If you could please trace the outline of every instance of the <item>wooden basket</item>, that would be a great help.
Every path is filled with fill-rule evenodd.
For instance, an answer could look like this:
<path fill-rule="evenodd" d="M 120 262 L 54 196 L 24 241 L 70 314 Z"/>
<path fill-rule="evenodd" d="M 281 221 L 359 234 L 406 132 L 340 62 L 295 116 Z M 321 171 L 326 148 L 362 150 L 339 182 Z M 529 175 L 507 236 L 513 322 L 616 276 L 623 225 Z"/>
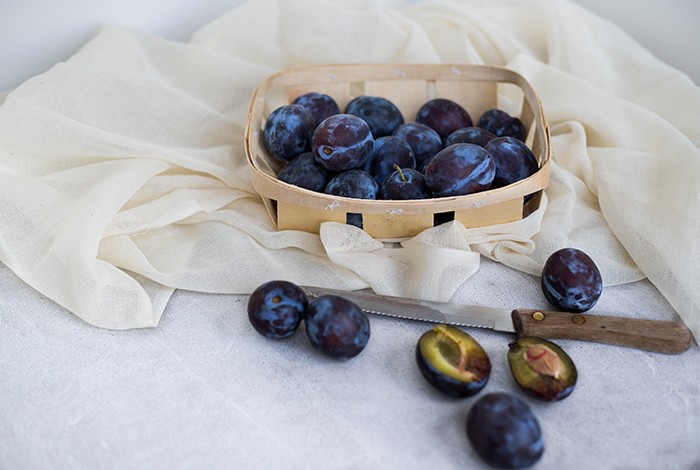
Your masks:
<path fill-rule="evenodd" d="M 478 227 L 521 220 L 539 206 L 541 193 L 548 183 L 551 150 L 548 124 L 538 95 L 521 75 L 505 68 L 470 65 L 419 64 L 342 64 L 301 66 L 286 69 L 270 76 L 254 91 L 250 105 L 244 144 L 255 190 L 261 195 L 271 218 L 278 230 L 301 230 L 318 234 L 321 223 L 327 221 L 346 222 L 347 214 L 362 214 L 364 231 L 375 238 L 394 240 L 413 236 L 443 220 L 453 218 L 468 227 Z M 352 98 L 362 95 L 382 96 L 398 106 L 407 122 L 412 122 L 420 106 L 432 98 L 448 98 L 461 104 L 469 113 L 475 123 L 483 112 L 492 108 L 500 108 L 521 119 L 526 127 L 526 143 L 538 159 L 540 170 L 531 176 L 505 187 L 462 196 L 417 200 L 365 200 L 341 197 L 310 191 L 278 180 L 276 176 L 282 165 L 270 156 L 262 142 L 262 132 L 267 116 L 277 107 L 288 104 L 298 96 L 311 91 L 326 93 L 334 98 L 342 110 Z M 524 196 L 533 195 L 524 205 Z"/>

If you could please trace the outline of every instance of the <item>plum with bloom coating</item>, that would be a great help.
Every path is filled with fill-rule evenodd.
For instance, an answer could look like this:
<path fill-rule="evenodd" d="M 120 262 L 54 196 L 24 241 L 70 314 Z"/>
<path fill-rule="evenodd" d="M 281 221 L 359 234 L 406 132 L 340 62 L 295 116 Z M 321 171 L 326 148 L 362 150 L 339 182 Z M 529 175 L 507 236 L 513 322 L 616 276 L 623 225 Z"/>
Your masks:
<path fill-rule="evenodd" d="M 538 420 L 527 404 L 521 399 L 511 394 L 500 392 L 495 392 L 483 396 L 471 407 L 467 415 L 466 426 L 468 438 L 477 454 L 492 466 L 505 469 L 521 469 L 531 467 L 540 459 L 544 451 L 544 443 Z"/>
<path fill-rule="evenodd" d="M 285 105 L 274 110 L 267 118 L 263 130 L 263 143 L 273 158 L 282 162 L 286 162 L 297 156 L 310 150 L 315 126 L 314 118 L 304 107 L 297 105 Z"/>
<path fill-rule="evenodd" d="M 374 139 L 366 122 L 357 116 L 346 114 L 337 114 L 327 118 L 320 123 L 313 133 L 312 144 L 312 150 L 317 162 L 328 170 L 338 172 L 362 167 L 370 156 L 374 147 Z"/>
<path fill-rule="evenodd" d="M 498 137 L 487 143 L 484 147 L 492 157 L 496 165 L 496 173 L 492 187 L 494 188 L 506 186 L 515 182 L 526 178 L 536 173 L 539 169 L 537 161 L 534 155 L 527 145 L 515 138 L 507 136 L 508 137 Z"/>
<path fill-rule="evenodd" d="M 472 126 L 473 122 L 467 111 L 458 103 L 449 99 L 441 98 L 435 98 L 425 103 L 418 111 L 416 115 L 415 121 L 428 126 L 435 130 L 439 135 L 442 140 L 446 139 L 450 134 L 459 129 Z"/>
<path fill-rule="evenodd" d="M 248 304 L 248 316 L 250 322 L 257 332 L 268 338 L 275 339 L 282 339 L 293 335 L 299 326 L 308 303 L 308 298 L 301 288 L 295 284 L 284 280 L 273 280 L 260 285 L 251 295 Z"/>
<path fill-rule="evenodd" d="M 316 126 L 326 118 L 332 115 L 339 114 L 340 110 L 336 101 L 330 96 L 326 94 L 315 92 L 310 92 L 296 98 L 292 103 L 300 105 L 307 109 L 311 113 L 314 118 Z"/>
<path fill-rule="evenodd" d="M 386 98 L 374 96 L 366 96 L 362 95 L 353 99 L 347 104 L 344 113 L 351 114 L 360 117 L 367 123 L 375 139 L 385 136 L 391 135 L 398 127 L 404 123 L 404 119 L 400 110 L 395 104 Z"/>
<path fill-rule="evenodd" d="M 308 152 L 291 159 L 278 173 L 278 179 L 287 183 L 313 191 L 322 192 L 332 177 L 331 173 L 317 163 L 312 153 Z"/>
<path fill-rule="evenodd" d="M 559 310 L 575 313 L 581 313 L 589 310 L 596 304 L 602 293 L 603 285 L 602 276 L 595 262 L 584 252 L 575 248 L 563 248 L 552 253 L 545 263 L 541 277 L 541 286 L 544 294 L 548 301 Z"/>
<path fill-rule="evenodd" d="M 477 123 L 477 127 L 485 129 L 499 137 L 510 136 L 515 138 L 521 141 L 525 141 L 525 129 L 521 120 L 500 109 L 490 109 L 483 113 L 480 117 Z"/>
<path fill-rule="evenodd" d="M 425 170 L 425 180 L 434 197 L 456 196 L 469 194 L 489 189 L 495 176 L 495 163 L 487 151 L 475 144 L 455 144 L 442 150 L 430 160 Z"/>
<path fill-rule="evenodd" d="M 368 343 L 370 335 L 370 325 L 366 314 L 354 303 L 342 297 L 333 295 L 325 295 L 312 300 L 306 309 L 305 328 L 311 344 L 321 352 L 329 356 L 343 358 L 352 358 L 362 352 Z"/>

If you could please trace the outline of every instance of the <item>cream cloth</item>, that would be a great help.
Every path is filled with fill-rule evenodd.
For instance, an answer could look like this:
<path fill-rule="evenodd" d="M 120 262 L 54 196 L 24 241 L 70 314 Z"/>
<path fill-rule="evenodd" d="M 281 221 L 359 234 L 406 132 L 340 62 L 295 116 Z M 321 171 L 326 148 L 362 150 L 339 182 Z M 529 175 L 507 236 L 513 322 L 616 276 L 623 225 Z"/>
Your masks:
<path fill-rule="evenodd" d="M 686 76 L 660 62 L 613 25 L 566 1 L 488 1 L 394 2 L 306 0 L 251 0 L 198 31 L 188 44 L 172 42 L 115 27 L 105 27 L 73 57 L 12 91 L 0 108 L 0 254 L 2 261 L 27 283 L 88 322 L 101 327 L 119 329 L 156 326 L 174 289 L 224 293 L 247 293 L 271 278 L 350 289 L 370 287 L 377 292 L 446 300 L 478 269 L 481 255 L 535 275 L 553 250 L 569 245 L 587 251 L 600 266 L 606 285 L 631 282 L 647 276 L 700 337 L 699 251 L 700 91 Z M 251 187 L 242 142 L 250 91 L 273 71 L 294 64 L 367 61 L 490 64 L 507 66 L 523 74 L 541 95 L 553 136 L 554 155 L 551 182 L 540 210 L 523 221 L 471 231 L 455 222 L 430 229 L 396 247 L 374 240 L 355 227 L 326 223 L 319 234 L 274 231 L 263 206 Z"/>

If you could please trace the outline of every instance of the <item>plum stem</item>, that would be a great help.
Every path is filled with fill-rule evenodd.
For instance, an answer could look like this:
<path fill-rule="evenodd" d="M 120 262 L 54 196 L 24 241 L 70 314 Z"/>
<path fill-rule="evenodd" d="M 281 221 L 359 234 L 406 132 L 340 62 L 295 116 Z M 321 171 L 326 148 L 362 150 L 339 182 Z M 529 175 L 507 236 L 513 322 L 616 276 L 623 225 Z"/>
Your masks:
<path fill-rule="evenodd" d="M 399 173 L 400 177 L 403 182 L 407 182 L 407 178 L 406 178 L 404 173 L 398 164 L 394 164 L 393 166 Z"/>

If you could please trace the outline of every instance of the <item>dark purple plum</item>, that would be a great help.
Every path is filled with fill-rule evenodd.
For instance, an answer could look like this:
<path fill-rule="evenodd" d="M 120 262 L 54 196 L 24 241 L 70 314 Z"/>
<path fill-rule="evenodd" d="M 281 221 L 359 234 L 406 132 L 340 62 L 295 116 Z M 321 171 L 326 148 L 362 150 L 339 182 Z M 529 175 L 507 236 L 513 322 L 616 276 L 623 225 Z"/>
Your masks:
<path fill-rule="evenodd" d="M 287 183 L 313 191 L 319 192 L 323 192 L 325 188 L 332 176 L 330 172 L 317 163 L 312 153 L 308 152 L 291 159 L 278 173 L 278 179 Z"/>
<path fill-rule="evenodd" d="M 313 346 L 323 353 L 329 356 L 343 358 L 352 358 L 362 352 L 368 343 L 370 335 L 370 323 L 365 313 L 354 303 L 342 297 L 333 295 L 325 295 L 312 300 L 306 309 L 305 326 L 308 338 Z"/>
<path fill-rule="evenodd" d="M 327 117 L 340 113 L 339 107 L 336 101 L 330 96 L 326 94 L 315 92 L 310 92 L 296 98 L 292 103 L 300 105 L 307 109 L 313 115 L 316 126 Z"/>
<path fill-rule="evenodd" d="M 580 313 L 590 310 L 597 302 L 602 294 L 603 284 L 601 273 L 592 259 L 584 252 L 575 248 L 563 248 L 552 253 L 544 264 L 541 277 L 541 286 L 546 299 L 559 310 L 575 313 Z"/>
<path fill-rule="evenodd" d="M 500 392 L 495 392 L 483 396 L 474 403 L 467 414 L 466 425 L 467 436 L 473 448 L 482 459 L 493 467 L 507 469 L 523 469 L 533 466 L 542 457 L 544 450 L 544 443 L 538 420 L 525 401 L 511 394 Z"/>
<path fill-rule="evenodd" d="M 434 197 L 456 196 L 470 194 L 488 189 L 491 185 L 495 175 L 495 163 L 487 151 L 483 148 L 474 144 L 455 144 L 442 150 L 430 161 L 425 170 L 425 180 Z"/>
<path fill-rule="evenodd" d="M 386 178 L 380 188 L 379 195 L 379 199 L 390 200 L 403 200 L 426 199 L 432 196 L 428 187 L 425 181 L 424 175 L 415 169 L 407 168 L 398 168 Z"/>
<path fill-rule="evenodd" d="M 482 114 L 477 123 L 477 127 L 485 129 L 489 131 L 498 137 L 511 136 L 521 141 L 525 141 L 525 129 L 521 120 L 517 117 L 513 117 L 505 111 L 498 109 L 490 109 Z"/>
<path fill-rule="evenodd" d="M 436 131 L 425 125 L 417 123 L 406 123 L 398 127 L 393 135 L 406 141 L 412 149 L 416 160 L 416 167 L 418 167 L 425 161 L 431 158 L 440 151 L 443 147 L 441 138 Z"/>
<path fill-rule="evenodd" d="M 401 112 L 397 106 L 389 100 L 385 98 L 373 96 L 358 96 L 350 101 L 346 106 L 344 112 L 361 118 L 367 123 L 375 139 L 385 136 L 391 135 L 398 127 L 404 123 L 404 119 Z"/>
<path fill-rule="evenodd" d="M 379 187 L 374 179 L 366 172 L 362 170 L 356 169 L 343 172 L 334 176 L 325 188 L 325 193 L 343 197 L 363 199 L 376 199 L 378 193 Z"/>
<path fill-rule="evenodd" d="M 377 182 L 381 186 L 384 181 L 390 174 L 394 172 L 397 165 L 401 168 L 415 168 L 416 164 L 415 158 L 412 150 L 409 144 L 404 140 L 395 136 L 386 136 L 375 139 L 373 153 L 365 165 L 366 170 Z"/>
<path fill-rule="evenodd" d="M 513 137 L 499 137 L 487 143 L 484 148 L 486 149 L 494 160 L 496 167 L 496 173 L 492 187 L 494 188 L 506 186 L 515 182 L 526 178 L 537 172 L 539 168 L 536 158 L 530 149 L 521 141 Z"/>
<path fill-rule="evenodd" d="M 421 106 L 416 115 L 415 121 L 428 126 L 435 130 L 444 141 L 450 134 L 459 129 L 473 126 L 473 122 L 469 114 L 461 105 L 454 101 L 443 98 L 435 98 L 427 102 Z"/>
<path fill-rule="evenodd" d="M 328 170 L 338 172 L 362 167 L 370 156 L 374 147 L 374 141 L 368 125 L 359 117 L 348 114 L 337 114 L 327 118 L 320 123 L 313 133 L 312 148 L 315 157 L 318 163 Z"/>
<path fill-rule="evenodd" d="M 265 283 L 254 290 L 249 299 L 247 308 L 249 320 L 256 331 L 267 338 L 280 339 L 286 338 L 294 334 L 301 322 L 309 299 L 299 286 L 291 282 L 280 280 L 274 280 Z"/>
<path fill-rule="evenodd" d="M 286 162 L 303 153 L 310 151 L 315 124 L 313 117 L 304 107 L 297 105 L 285 105 L 274 110 L 267 118 L 263 130 L 263 142 L 272 157 L 280 162 Z"/>
<path fill-rule="evenodd" d="M 356 169 L 343 172 L 333 177 L 326 187 L 324 193 L 345 197 L 363 199 L 377 199 L 379 187 L 373 177 L 363 170 Z M 359 228 L 363 228 L 363 222 L 361 214 L 353 213 L 347 213 L 346 222 Z"/>
<path fill-rule="evenodd" d="M 509 350 L 507 355 L 510 369 L 514 379 L 525 392 L 534 397 L 546 401 L 560 400 L 570 395 L 574 388 L 577 380 L 577 370 L 574 363 L 568 354 L 556 344 L 541 338 L 529 336 L 523 336 L 509 344 Z"/>
<path fill-rule="evenodd" d="M 470 335 L 460 329 L 448 325 L 440 324 L 425 333 L 420 337 L 416 349 L 416 359 L 420 372 L 429 383 L 435 388 L 446 395 L 457 398 L 463 398 L 472 396 L 482 390 L 489 380 L 491 369 L 491 363 L 487 354 L 480 344 Z"/>
<path fill-rule="evenodd" d="M 466 127 L 457 130 L 450 134 L 444 141 L 444 148 L 457 143 L 469 143 L 478 145 L 483 147 L 491 140 L 497 137 L 487 130 L 476 127 Z"/>

